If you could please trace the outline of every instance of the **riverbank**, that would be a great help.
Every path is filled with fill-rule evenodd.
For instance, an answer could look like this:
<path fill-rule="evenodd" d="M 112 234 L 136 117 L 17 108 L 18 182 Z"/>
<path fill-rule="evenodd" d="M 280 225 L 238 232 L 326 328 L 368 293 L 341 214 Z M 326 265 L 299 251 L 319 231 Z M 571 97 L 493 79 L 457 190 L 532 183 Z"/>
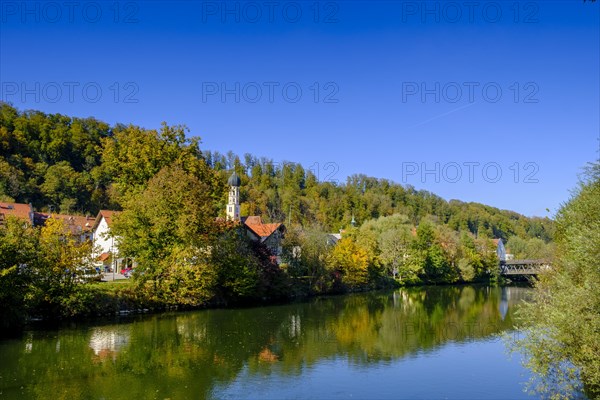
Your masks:
<path fill-rule="evenodd" d="M 195 310 L 204 309 L 255 306 L 286 303 L 308 299 L 324 295 L 339 295 L 351 293 L 367 292 L 402 287 L 398 283 L 390 279 L 381 281 L 376 284 L 358 287 L 345 287 L 341 285 L 334 285 L 331 290 L 320 292 L 311 292 L 306 286 L 295 284 L 290 285 L 288 294 L 284 296 L 278 295 L 271 297 L 226 299 L 222 297 L 216 297 L 200 304 L 174 304 L 169 301 L 165 301 L 150 293 L 139 288 L 135 281 L 129 279 L 83 285 L 77 288 L 70 297 L 63 302 L 64 307 L 61 315 L 55 316 L 59 319 L 84 319 L 117 315 L 139 313 L 152 313 L 175 310 Z"/>
<path fill-rule="evenodd" d="M 126 315 L 145 314 L 154 314 L 169 311 L 189 311 L 207 309 L 248 307 L 288 303 L 306 300 L 319 296 L 328 295 L 337 295 L 397 288 L 401 286 L 390 279 L 381 280 L 376 284 L 359 287 L 346 287 L 342 285 L 334 285 L 327 291 L 317 293 L 310 291 L 308 287 L 299 283 L 289 285 L 289 290 L 286 296 L 279 295 L 271 297 L 254 297 L 231 299 L 216 297 L 202 303 L 194 304 L 174 303 L 166 298 L 157 296 L 151 292 L 144 290 L 133 279 L 127 279 L 78 285 L 66 296 L 61 299 L 60 308 L 56 308 L 51 315 L 44 310 L 30 310 L 30 315 L 11 324 L 5 324 L 0 336 L 8 337 L 19 335 L 27 325 L 33 322 L 45 322 L 90 321 Z"/>
<path fill-rule="evenodd" d="M 434 282 L 406 285 L 402 285 L 390 279 L 375 285 L 359 287 L 349 287 L 337 286 L 328 291 L 319 293 L 311 292 L 301 285 L 292 285 L 289 295 L 284 297 L 280 296 L 273 298 L 251 298 L 232 300 L 219 299 L 215 298 L 199 305 L 178 304 L 162 301 L 138 288 L 135 281 L 130 279 L 105 282 L 92 283 L 79 286 L 71 295 L 63 300 L 60 313 L 50 316 L 33 315 L 10 329 L 5 329 L 2 336 L 10 336 L 19 335 L 26 326 L 35 323 L 79 321 L 92 321 L 110 319 L 114 317 L 147 314 L 157 314 L 169 311 L 190 311 L 208 309 L 225 309 L 255 307 L 300 302 L 323 296 L 336 296 L 354 293 L 363 293 L 402 288 L 424 288 L 429 286 L 450 287 L 459 287 L 489 285 L 495 286 L 514 285 L 516 282 L 502 281 L 495 283 L 485 279 L 478 282 L 461 282 L 455 283 Z"/>

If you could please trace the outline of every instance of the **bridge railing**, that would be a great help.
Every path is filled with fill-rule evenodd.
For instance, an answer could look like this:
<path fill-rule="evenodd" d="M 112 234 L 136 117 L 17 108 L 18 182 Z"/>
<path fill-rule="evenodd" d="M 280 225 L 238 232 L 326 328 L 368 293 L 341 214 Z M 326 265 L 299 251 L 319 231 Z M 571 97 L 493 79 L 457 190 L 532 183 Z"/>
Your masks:
<path fill-rule="evenodd" d="M 500 271 L 501 275 L 536 275 L 547 270 L 551 269 L 551 261 L 543 259 L 539 259 L 535 260 L 531 259 L 532 260 L 512 260 L 500 262 Z"/>

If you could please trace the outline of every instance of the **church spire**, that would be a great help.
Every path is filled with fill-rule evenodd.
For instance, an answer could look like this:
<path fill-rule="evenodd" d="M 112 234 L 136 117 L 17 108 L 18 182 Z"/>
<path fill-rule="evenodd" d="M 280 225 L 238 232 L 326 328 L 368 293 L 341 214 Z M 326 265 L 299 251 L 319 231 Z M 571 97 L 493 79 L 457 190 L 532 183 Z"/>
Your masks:
<path fill-rule="evenodd" d="M 234 221 L 240 221 L 240 207 L 239 202 L 240 192 L 241 180 L 235 171 L 234 171 L 228 180 L 229 190 L 228 202 L 226 212 L 227 220 Z"/>

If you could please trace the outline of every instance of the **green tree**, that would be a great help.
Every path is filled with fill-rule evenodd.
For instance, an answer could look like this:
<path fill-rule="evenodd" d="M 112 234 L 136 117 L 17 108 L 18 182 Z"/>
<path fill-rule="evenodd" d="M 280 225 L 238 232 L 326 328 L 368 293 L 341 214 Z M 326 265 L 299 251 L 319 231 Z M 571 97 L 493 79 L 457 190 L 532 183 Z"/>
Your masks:
<path fill-rule="evenodd" d="M 103 175 L 111 177 L 117 200 L 123 202 L 128 194 L 137 194 L 145 188 L 149 180 L 163 168 L 170 166 L 177 166 L 190 173 L 210 186 L 217 185 L 217 175 L 206 165 L 199 147 L 199 138 L 186 139 L 185 135 L 187 128 L 183 126 L 170 127 L 164 122 L 160 131 L 146 130 L 134 126 L 130 126 L 115 132 L 114 137 L 103 139 L 102 165 Z M 210 195 L 220 194 L 211 191 Z M 214 201 L 219 199 L 213 196 Z"/>
<path fill-rule="evenodd" d="M 49 204 L 53 205 L 55 210 L 60 209 L 61 213 L 67 214 L 78 209 L 82 209 L 88 204 L 85 204 L 85 196 L 91 189 L 91 180 L 86 179 L 86 176 L 75 171 L 67 161 L 62 161 L 49 167 L 46 172 L 44 177 L 44 181 L 40 187 L 42 192 L 47 199 Z"/>
<path fill-rule="evenodd" d="M 252 252 L 244 232 L 238 228 L 234 228 L 223 233 L 213 247 L 211 260 L 218 273 L 217 282 L 219 291 L 218 296 L 219 300 L 226 302 L 239 300 L 241 298 L 253 298 L 261 296 L 259 285 L 261 276 L 260 272 L 261 266 L 258 260 Z"/>
<path fill-rule="evenodd" d="M 600 282 L 600 270 L 597 265 L 600 258 L 600 164 L 593 164 L 586 170 L 586 174 L 572 198 L 562 206 L 556 216 L 557 238 L 557 260 L 550 271 L 540 276 L 540 282 L 536 285 L 534 300 L 526 306 L 520 314 L 524 324 L 525 337 L 517 342 L 517 348 L 527 356 L 526 365 L 535 373 L 543 378 L 537 389 L 557 397 L 570 397 L 578 377 L 584 385 L 587 395 L 591 398 L 600 398 L 600 293 L 598 289 Z"/>
<path fill-rule="evenodd" d="M 284 257 L 288 265 L 288 273 L 293 277 L 301 279 L 306 279 L 309 290 L 313 292 L 321 292 L 325 291 L 329 283 L 329 272 L 327 268 L 327 260 L 332 250 L 332 246 L 329 242 L 327 235 L 318 227 L 313 227 L 303 228 L 299 226 L 295 226 L 288 229 L 283 243 Z"/>
<path fill-rule="evenodd" d="M 410 256 L 410 249 L 412 241 L 412 237 L 410 227 L 406 226 L 387 230 L 381 233 L 379 241 L 379 248 L 381 249 L 380 258 L 382 262 L 386 267 L 388 274 L 401 282 L 406 279 L 410 281 L 415 278 L 415 271 L 411 270 L 410 265 L 407 261 Z"/>
<path fill-rule="evenodd" d="M 3 159 L 0 159 L 0 201 L 12 202 L 22 194 L 26 189 L 24 174 L 21 170 L 11 165 Z"/>
<path fill-rule="evenodd" d="M 165 260 L 160 262 L 165 266 L 157 284 L 159 290 L 154 292 L 154 296 L 164 304 L 180 306 L 180 305 L 196 307 L 205 304 L 214 297 L 217 291 L 218 271 L 211 262 L 211 251 L 209 247 L 204 249 L 190 246 L 175 246 Z"/>
<path fill-rule="evenodd" d="M 173 265 L 178 266 L 183 259 L 195 257 L 198 251 L 206 250 L 218 232 L 215 220 L 216 215 L 211 194 L 217 189 L 202 181 L 192 174 L 185 171 L 179 166 L 170 166 L 162 169 L 150 180 L 147 187 L 139 196 L 131 197 L 125 202 L 125 210 L 115 218 L 113 232 L 119 239 L 119 248 L 122 255 L 135 258 L 139 265 L 139 271 L 145 272 L 137 276 L 144 281 L 152 281 L 156 290 L 166 276 L 171 276 L 173 272 L 169 271 Z M 172 264 L 174 256 L 176 262 Z"/>
<path fill-rule="evenodd" d="M 16 330 L 24 323 L 27 311 L 25 300 L 27 296 L 28 288 L 33 276 L 29 266 L 40 258 L 38 243 L 38 231 L 26 225 L 20 220 L 9 216 L 4 226 L 0 227 L 0 324 L 3 332 Z"/>
<path fill-rule="evenodd" d="M 506 248 L 509 253 L 513 255 L 517 259 L 525 259 L 529 258 L 527 252 L 527 240 L 522 238 L 518 236 L 511 236 L 506 244 Z"/>

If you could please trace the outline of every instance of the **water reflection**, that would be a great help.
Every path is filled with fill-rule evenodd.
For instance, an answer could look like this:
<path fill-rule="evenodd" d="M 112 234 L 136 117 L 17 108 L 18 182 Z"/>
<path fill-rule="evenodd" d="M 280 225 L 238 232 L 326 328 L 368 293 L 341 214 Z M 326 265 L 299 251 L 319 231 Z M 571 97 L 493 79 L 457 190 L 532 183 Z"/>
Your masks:
<path fill-rule="evenodd" d="M 93 328 L 89 342 L 89 346 L 94 352 L 97 357 L 104 358 L 110 356 L 116 356 L 120 349 L 124 347 L 129 343 L 130 337 L 129 327 L 124 326 L 118 326 L 101 327 L 99 328 Z"/>
<path fill-rule="evenodd" d="M 513 308 L 523 301 L 529 299 L 531 295 L 531 289 L 527 287 L 501 287 L 501 299 L 499 309 L 502 320 L 506 318 L 509 308 L 513 307 Z"/>
<path fill-rule="evenodd" d="M 528 288 L 494 288 L 464 286 L 454 287 L 407 288 L 390 293 L 374 293 L 323 298 L 306 303 L 248 309 L 204 311 L 144 317 L 129 323 L 96 327 L 81 326 L 56 332 L 29 332 L 23 339 L 0 342 L 0 387 L 3 397 L 68 398 L 201 398 L 224 395 L 226 388 L 260 379 L 284 380 L 293 377 L 301 382 L 315 369 L 339 363 L 364 370 L 374 370 L 429 353 L 434 354 L 452 342 L 461 346 L 492 339 L 497 333 L 513 328 L 512 315 L 520 300 L 527 296 Z M 260 397 L 256 393 L 236 392 L 236 396 Z"/>

